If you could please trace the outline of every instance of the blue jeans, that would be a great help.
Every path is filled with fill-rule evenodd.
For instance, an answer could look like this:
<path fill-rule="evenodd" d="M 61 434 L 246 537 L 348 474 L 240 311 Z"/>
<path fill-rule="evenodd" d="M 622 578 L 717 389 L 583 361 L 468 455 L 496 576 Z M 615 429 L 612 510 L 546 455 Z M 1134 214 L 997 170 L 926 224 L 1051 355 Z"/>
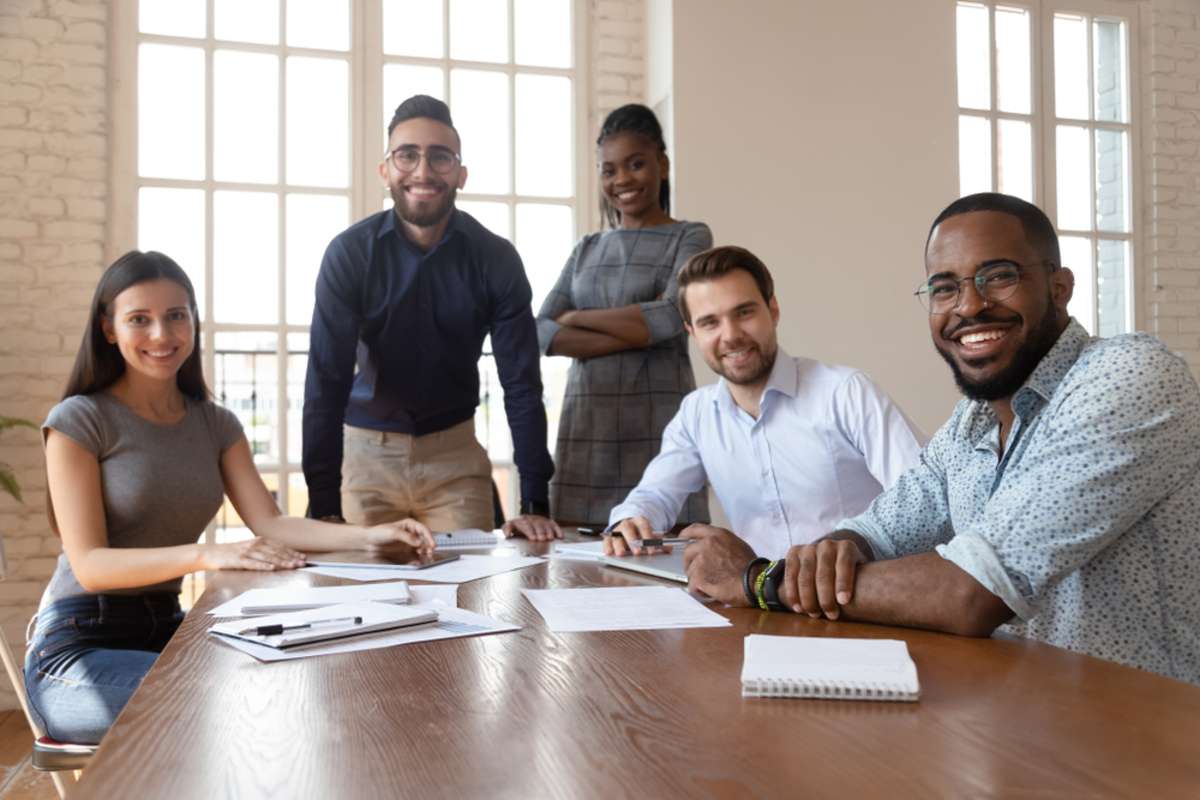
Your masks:
<path fill-rule="evenodd" d="M 52 603 L 39 613 L 33 638 L 26 651 L 25 682 L 32 712 L 52 738 L 70 743 L 98 743 L 129 699 L 183 619 L 176 594 L 158 593 L 138 596 L 92 595 L 65 598 Z"/>

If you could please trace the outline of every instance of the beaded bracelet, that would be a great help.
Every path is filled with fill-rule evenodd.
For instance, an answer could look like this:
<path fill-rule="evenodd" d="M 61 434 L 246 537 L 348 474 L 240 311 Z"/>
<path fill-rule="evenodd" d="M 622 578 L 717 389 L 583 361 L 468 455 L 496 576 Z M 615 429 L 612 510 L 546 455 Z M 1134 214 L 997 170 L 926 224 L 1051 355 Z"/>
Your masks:
<path fill-rule="evenodd" d="M 755 582 L 755 596 L 758 607 L 763 610 L 770 610 L 763 594 L 763 587 L 767 576 L 778 562 L 772 561 L 758 575 Z"/>
<path fill-rule="evenodd" d="M 755 591 L 751 584 L 751 574 L 755 567 L 769 563 L 768 559 L 759 557 L 752 560 L 747 567 L 743 576 L 743 588 L 749 605 L 753 607 L 757 605 L 757 599 Z"/>
<path fill-rule="evenodd" d="M 763 586 L 763 593 L 768 609 L 772 611 L 785 611 L 789 609 L 779 600 L 779 582 L 785 572 L 786 562 L 783 558 L 772 564 L 765 572 L 766 576 Z"/>

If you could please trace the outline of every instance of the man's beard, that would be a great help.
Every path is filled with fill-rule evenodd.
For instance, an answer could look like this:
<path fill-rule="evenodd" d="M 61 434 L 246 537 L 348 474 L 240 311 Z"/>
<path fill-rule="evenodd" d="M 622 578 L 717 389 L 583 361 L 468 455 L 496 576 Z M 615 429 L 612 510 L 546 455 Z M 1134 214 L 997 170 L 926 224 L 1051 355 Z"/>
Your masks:
<path fill-rule="evenodd" d="M 951 354 L 940 347 L 934 347 L 950 367 L 957 385 L 963 395 L 972 400 L 981 401 L 994 401 L 1010 397 L 1019 389 L 1057 341 L 1060 334 L 1059 314 L 1052 305 L 1043 316 L 1037 327 L 1033 329 L 1027 341 L 1017 352 L 1011 363 L 997 375 L 986 381 L 972 381 L 963 374 L 957 361 Z M 999 321 L 984 315 L 965 322 L 960 327 L 970 324 L 982 324 Z"/>
<path fill-rule="evenodd" d="M 442 202 L 432 207 L 421 209 L 416 208 L 417 203 L 410 200 L 402 185 L 393 185 L 389 187 L 396 212 L 401 220 L 415 227 L 423 228 L 436 226 L 446 218 L 454 208 L 457 191 L 457 187 L 444 185 L 447 189 Z"/>
<path fill-rule="evenodd" d="M 718 358 L 716 364 L 708 364 L 712 369 L 730 383 L 737 385 L 752 385 L 770 374 L 777 358 L 778 346 L 774 347 L 769 353 L 765 351 L 756 344 L 752 345 L 760 356 L 759 366 L 752 373 L 739 375 L 733 373 L 725 368 L 722 360 Z"/>

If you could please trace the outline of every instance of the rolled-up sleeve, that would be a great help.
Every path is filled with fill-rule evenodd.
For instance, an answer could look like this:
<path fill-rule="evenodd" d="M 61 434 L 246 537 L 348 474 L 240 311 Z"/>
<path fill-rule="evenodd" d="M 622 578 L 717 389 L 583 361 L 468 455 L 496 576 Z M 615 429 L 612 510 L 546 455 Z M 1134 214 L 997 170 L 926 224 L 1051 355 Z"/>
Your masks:
<path fill-rule="evenodd" d="M 704 223 L 689 223 L 681 236 L 661 298 L 638 304 L 650 336 L 650 344 L 656 344 L 684 334 L 683 321 L 677 306 L 679 269 L 694 255 L 712 247 L 713 237 L 710 228 Z"/>
<path fill-rule="evenodd" d="M 1148 347 L 1131 347 L 1100 378 L 1080 383 L 1042 411 L 1044 431 L 1037 447 L 1023 453 L 1018 470 L 1012 467 L 977 519 L 937 551 L 941 556 L 963 568 L 1025 620 L 1037 616 L 1043 595 L 1066 575 L 1080 568 L 1129 530 L 1200 469 L 1200 393 L 1184 362 L 1161 346 Z"/>

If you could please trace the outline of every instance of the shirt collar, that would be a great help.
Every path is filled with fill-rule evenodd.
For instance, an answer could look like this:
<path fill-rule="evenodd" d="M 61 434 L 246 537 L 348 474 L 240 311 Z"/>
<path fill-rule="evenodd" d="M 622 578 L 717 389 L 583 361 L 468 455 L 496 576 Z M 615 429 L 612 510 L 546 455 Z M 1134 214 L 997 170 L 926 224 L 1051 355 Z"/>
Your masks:
<path fill-rule="evenodd" d="M 384 218 L 377 231 L 376 238 L 380 239 L 389 234 L 395 234 L 404 242 L 411 244 L 397 224 L 397 216 L 393 207 L 384 211 Z M 428 255 L 435 251 L 450 238 L 452 234 L 463 231 L 462 213 L 456 208 L 451 210 L 450 221 L 442 238 L 429 252 L 423 255 Z"/>
<path fill-rule="evenodd" d="M 1090 340 L 1089 333 L 1072 317 L 1068 325 L 1055 343 L 1030 374 L 1020 388 L 1012 396 L 1012 408 L 1018 417 L 1026 418 L 1039 402 L 1048 402 L 1077 360 L 1083 348 Z M 973 411 L 963 418 L 964 432 L 973 428 L 982 433 L 988 432 L 997 420 L 989 402 L 978 400 L 972 401 Z M 978 447 L 992 447 L 988 442 L 977 442 Z M 999 449 L 998 434 L 994 434 L 995 438 L 994 446 Z"/>
<path fill-rule="evenodd" d="M 1055 343 L 1034 369 L 1014 397 L 1031 392 L 1035 393 L 1045 401 L 1048 401 L 1077 360 L 1083 348 L 1090 340 L 1089 333 L 1072 317 L 1066 327 Z"/>
<path fill-rule="evenodd" d="M 762 395 L 762 404 L 766 403 L 768 396 L 773 392 L 779 392 L 793 399 L 797 395 L 799 374 L 795 359 L 789 356 L 782 347 L 778 347 L 776 358 Z M 715 400 L 719 409 L 727 414 L 736 415 L 740 410 L 732 397 L 727 380 L 723 377 L 719 379 Z"/>

